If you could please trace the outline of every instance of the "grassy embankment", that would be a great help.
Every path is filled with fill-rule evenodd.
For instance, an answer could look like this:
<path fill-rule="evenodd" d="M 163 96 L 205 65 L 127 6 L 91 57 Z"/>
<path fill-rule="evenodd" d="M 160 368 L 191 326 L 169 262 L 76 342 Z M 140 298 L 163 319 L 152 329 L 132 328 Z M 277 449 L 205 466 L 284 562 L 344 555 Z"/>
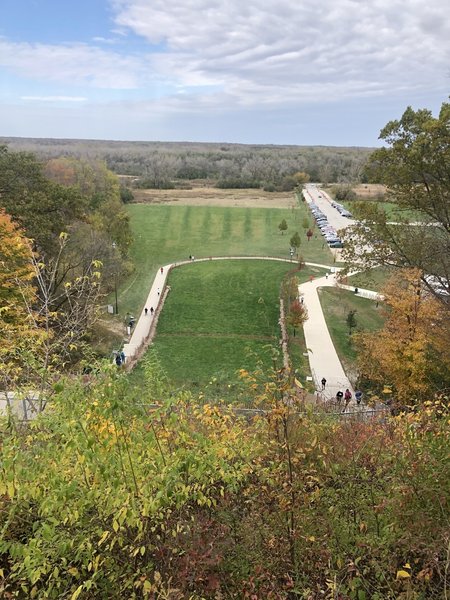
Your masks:
<path fill-rule="evenodd" d="M 354 371 L 357 354 L 355 350 L 346 320 L 348 314 L 352 309 L 357 311 L 355 315 L 357 326 L 353 331 L 372 331 L 382 328 L 384 320 L 383 313 L 384 306 L 381 302 L 377 305 L 375 301 L 355 296 L 352 292 L 336 288 L 321 288 L 319 292 L 321 304 L 334 345 L 346 372 L 351 375 Z"/>
<path fill-rule="evenodd" d="M 291 264 L 266 261 L 239 261 L 193 263 L 171 272 L 169 282 L 171 289 L 159 322 L 157 335 L 153 346 L 172 383 L 177 387 L 206 390 L 207 397 L 238 397 L 241 390 L 237 370 L 241 368 L 253 371 L 260 362 L 266 369 L 272 366 L 273 349 L 279 351 L 279 293 L 281 281 L 292 268 Z M 307 358 L 302 355 L 306 350 L 302 332 L 297 334 L 292 364 L 299 372 L 299 378 L 304 380 L 309 371 Z M 296 274 L 300 281 L 306 281 L 311 274 L 320 275 L 323 271 L 312 266 L 301 271 Z M 138 366 L 131 379 L 139 386 L 143 370 Z M 280 367 L 281 361 L 280 354 L 277 361 Z"/>

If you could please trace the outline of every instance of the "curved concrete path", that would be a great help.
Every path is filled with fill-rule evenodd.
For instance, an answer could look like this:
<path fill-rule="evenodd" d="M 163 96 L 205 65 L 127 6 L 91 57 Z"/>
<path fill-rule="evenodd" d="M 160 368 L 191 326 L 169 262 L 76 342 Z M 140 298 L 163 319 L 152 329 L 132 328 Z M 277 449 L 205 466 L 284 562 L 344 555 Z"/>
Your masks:
<path fill-rule="evenodd" d="M 136 322 L 129 342 L 125 344 L 123 350 L 127 360 L 132 362 L 144 344 L 148 339 L 153 325 L 158 314 L 163 293 L 165 288 L 167 277 L 171 269 L 188 264 L 192 264 L 193 261 L 187 260 L 172 263 L 159 268 L 156 274 L 146 301 L 139 317 Z M 294 265 L 298 263 L 289 259 L 266 256 L 228 256 L 224 257 L 214 257 L 195 259 L 195 262 L 204 262 L 222 260 L 269 260 L 290 263 Z M 313 266 L 326 269 L 330 269 L 330 265 L 306 262 L 306 266 Z M 145 308 L 149 309 L 147 315 L 145 313 Z M 151 313 L 151 308 L 155 309 L 153 315 Z"/>

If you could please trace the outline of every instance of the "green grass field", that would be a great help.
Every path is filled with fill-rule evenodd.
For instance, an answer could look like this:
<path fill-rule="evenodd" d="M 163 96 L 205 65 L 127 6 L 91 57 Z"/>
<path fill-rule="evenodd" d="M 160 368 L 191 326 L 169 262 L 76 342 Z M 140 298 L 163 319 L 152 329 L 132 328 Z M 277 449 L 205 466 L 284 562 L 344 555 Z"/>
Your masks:
<path fill-rule="evenodd" d="M 208 396 L 224 397 L 235 396 L 240 387 L 236 371 L 241 368 L 253 371 L 260 360 L 266 368 L 272 365 L 272 347 L 279 351 L 279 292 L 282 279 L 292 268 L 292 264 L 269 261 L 233 260 L 193 263 L 172 271 L 168 282 L 171 288 L 159 321 L 157 333 L 153 347 L 174 386 L 192 389 L 209 387 Z M 300 281 L 307 281 L 310 275 L 318 276 L 324 272 L 317 268 L 307 268 L 296 274 Z M 132 381 L 138 383 L 141 376 L 139 365 L 132 376 Z"/>
<path fill-rule="evenodd" d="M 347 283 L 349 285 L 381 292 L 389 279 L 393 274 L 393 272 L 386 268 L 379 267 L 371 269 L 365 273 L 358 273 L 348 278 Z"/>
<path fill-rule="evenodd" d="M 293 268 L 293 264 L 259 261 L 215 261 L 189 264 L 173 271 L 168 279 L 171 290 L 160 318 L 157 334 L 153 345 L 173 385 L 194 390 L 206 390 L 209 398 L 239 398 L 242 390 L 237 375 L 239 368 L 254 370 L 259 361 L 267 368 L 272 365 L 273 348 L 279 351 L 279 286 L 284 275 Z M 287 209 L 158 205 L 137 204 L 128 206 L 134 238 L 131 255 L 136 271 L 121 287 L 119 294 L 120 312 L 138 313 L 142 307 L 158 266 L 188 258 L 192 254 L 198 258 L 212 256 L 269 256 L 289 257 L 289 239 L 298 230 L 303 241 L 299 251 L 305 261 L 333 265 L 333 256 L 319 234 L 308 243 L 305 233 L 304 220 L 312 225 L 311 215 L 306 205 L 300 201 L 297 208 Z M 349 368 L 355 361 L 355 351 L 348 339 L 345 318 L 350 309 L 356 308 L 358 324 L 361 328 L 377 329 L 382 321 L 378 311 L 373 314 L 373 303 L 342 291 L 325 289 L 322 293 L 325 314 L 339 354 Z M 303 381 L 309 371 L 302 331 L 298 331 L 296 339 L 291 336 L 289 348 L 294 367 Z M 139 365 L 131 376 L 130 383 L 141 386 L 142 369 Z M 300 280 L 307 280 L 311 274 L 319 275 L 321 270 L 308 268 L 300 273 Z M 288 230 L 283 236 L 277 227 L 284 218 L 288 224 Z M 379 287 L 385 275 L 375 273 L 374 290 Z M 351 283 L 362 286 L 362 280 L 354 279 Z"/>
<path fill-rule="evenodd" d="M 131 257 L 135 265 L 135 272 L 121 285 L 119 293 L 119 306 L 121 314 L 139 312 L 143 305 L 157 268 L 170 262 L 186 259 L 191 254 L 197 257 L 206 257 L 214 255 L 236 256 L 259 255 L 269 255 L 289 258 L 289 239 L 297 230 L 302 238 L 302 244 L 299 250 L 305 260 L 333 265 L 333 256 L 320 235 L 307 242 L 303 222 L 306 216 L 312 226 L 313 219 L 304 203 L 293 209 L 241 208 L 153 205 L 136 204 L 128 206 L 134 240 L 131 250 Z M 283 236 L 277 226 L 283 219 L 287 221 L 289 229 Z"/>
<path fill-rule="evenodd" d="M 381 201 L 381 202 L 376 201 L 376 205 L 385 212 L 389 221 L 402 221 L 406 220 L 410 222 L 428 222 L 431 220 L 429 216 L 417 210 L 400 208 L 398 205 L 392 202 Z M 358 219 L 358 212 L 357 205 L 361 200 L 357 201 L 347 201 L 343 202 L 344 206 Z M 363 202 L 375 202 L 374 200 L 364 199 Z"/>
<path fill-rule="evenodd" d="M 353 372 L 356 358 L 356 351 L 349 335 L 346 319 L 350 310 L 356 310 L 356 318 L 357 326 L 355 331 L 373 331 L 383 327 L 384 319 L 382 314 L 383 308 L 382 302 L 377 307 L 375 301 L 355 296 L 351 291 L 332 288 L 320 288 L 319 293 L 320 301 L 332 340 L 346 372 Z"/>

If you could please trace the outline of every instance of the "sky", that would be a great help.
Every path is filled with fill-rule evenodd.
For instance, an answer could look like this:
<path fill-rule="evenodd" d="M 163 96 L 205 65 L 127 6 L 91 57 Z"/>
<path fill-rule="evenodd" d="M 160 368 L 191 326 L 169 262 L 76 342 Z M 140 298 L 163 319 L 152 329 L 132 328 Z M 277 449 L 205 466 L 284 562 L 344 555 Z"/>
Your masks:
<path fill-rule="evenodd" d="M 390 120 L 399 118 L 407 107 L 429 108 L 436 116 L 442 103 L 447 101 L 450 89 L 450 12 L 445 0 L 329 0 L 0 0 L 0 136 L 166 141 L 191 141 L 266 144 L 377 146 L 380 129 Z"/>

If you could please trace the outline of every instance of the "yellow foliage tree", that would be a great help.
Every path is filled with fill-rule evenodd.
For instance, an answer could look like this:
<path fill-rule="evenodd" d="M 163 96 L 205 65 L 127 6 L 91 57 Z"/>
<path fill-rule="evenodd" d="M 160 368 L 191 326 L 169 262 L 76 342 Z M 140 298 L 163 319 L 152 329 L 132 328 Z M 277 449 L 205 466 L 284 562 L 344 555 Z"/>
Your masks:
<path fill-rule="evenodd" d="M 403 405 L 410 405 L 429 399 L 449 386 L 450 361 L 446 347 L 450 332 L 448 313 L 443 304 L 425 290 L 421 281 L 422 273 L 417 269 L 409 269 L 403 271 L 389 281 L 384 291 L 387 308 L 387 318 L 383 329 L 377 332 L 363 333 L 356 335 L 359 349 L 359 374 L 374 385 L 376 391 L 387 387 L 391 390 L 396 403 Z"/>
<path fill-rule="evenodd" d="M 17 351 L 25 345 L 29 345 L 38 333 L 34 326 L 35 320 L 32 310 L 35 292 L 32 283 L 35 272 L 32 262 L 33 256 L 30 243 L 8 214 L 0 209 L 0 374 L 3 380 L 3 384 L 6 388 L 18 375 Z"/>

